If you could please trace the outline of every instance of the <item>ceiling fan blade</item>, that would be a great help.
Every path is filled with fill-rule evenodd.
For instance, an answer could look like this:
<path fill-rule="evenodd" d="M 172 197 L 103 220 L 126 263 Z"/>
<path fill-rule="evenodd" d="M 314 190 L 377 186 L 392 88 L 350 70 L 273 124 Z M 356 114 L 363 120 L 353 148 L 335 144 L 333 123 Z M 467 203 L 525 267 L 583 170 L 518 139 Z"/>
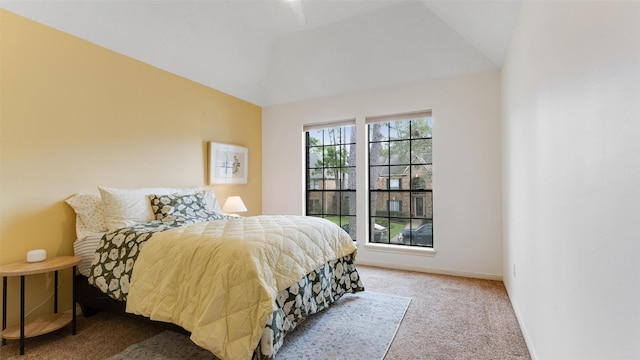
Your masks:
<path fill-rule="evenodd" d="M 298 23 L 298 24 L 302 26 L 307 25 L 307 23 L 302 4 L 302 0 L 289 0 L 289 3 Z"/>

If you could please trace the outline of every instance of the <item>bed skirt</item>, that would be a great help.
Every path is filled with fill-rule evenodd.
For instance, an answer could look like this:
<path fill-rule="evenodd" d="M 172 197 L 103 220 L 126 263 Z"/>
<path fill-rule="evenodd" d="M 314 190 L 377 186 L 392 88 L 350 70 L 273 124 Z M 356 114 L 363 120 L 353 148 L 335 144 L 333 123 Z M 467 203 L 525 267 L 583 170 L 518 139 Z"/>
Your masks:
<path fill-rule="evenodd" d="M 254 352 L 252 360 L 271 360 L 283 344 L 284 336 L 295 328 L 306 316 L 322 311 L 346 293 L 365 291 L 354 263 L 353 254 L 338 259 L 330 261 L 320 268 L 309 273 L 292 286 L 279 292 L 276 299 L 277 310 L 272 313 L 268 320 L 260 342 Z"/>

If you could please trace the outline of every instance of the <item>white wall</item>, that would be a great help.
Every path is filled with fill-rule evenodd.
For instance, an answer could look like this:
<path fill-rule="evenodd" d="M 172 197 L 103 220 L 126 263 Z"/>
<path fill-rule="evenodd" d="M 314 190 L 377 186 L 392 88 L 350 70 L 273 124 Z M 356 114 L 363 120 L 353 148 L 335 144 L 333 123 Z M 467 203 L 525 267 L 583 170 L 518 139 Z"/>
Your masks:
<path fill-rule="evenodd" d="M 504 230 L 504 277 L 509 294 L 520 321 L 534 359 L 640 359 L 640 2 L 525 2 L 518 27 L 511 44 L 503 72 Z"/>
<path fill-rule="evenodd" d="M 267 107 L 263 108 L 263 214 L 304 214 L 304 166 L 303 125 L 355 118 L 360 129 L 364 129 L 365 117 L 429 110 L 433 110 L 434 228 L 435 255 L 424 252 L 383 252 L 364 244 L 364 237 L 359 237 L 358 261 L 362 263 L 497 279 L 502 279 L 502 210 L 501 185 L 500 72 L 489 72 L 480 74 L 435 80 L 422 83 Z M 358 133 L 358 233 L 363 234 L 367 226 L 366 159 L 366 147 L 364 130 Z"/>

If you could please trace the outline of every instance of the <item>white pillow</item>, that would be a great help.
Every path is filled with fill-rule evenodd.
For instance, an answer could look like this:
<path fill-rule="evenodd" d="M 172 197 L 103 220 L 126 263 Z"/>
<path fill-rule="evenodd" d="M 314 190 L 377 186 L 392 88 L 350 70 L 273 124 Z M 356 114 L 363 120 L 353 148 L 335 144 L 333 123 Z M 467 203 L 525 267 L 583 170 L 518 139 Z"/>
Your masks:
<path fill-rule="evenodd" d="M 200 188 L 199 189 L 195 191 L 204 191 L 204 199 L 207 205 L 207 209 L 219 215 L 222 215 L 222 212 L 221 207 L 214 192 L 212 190 Z M 184 189 L 182 193 L 189 193 L 188 189 Z"/>
<path fill-rule="evenodd" d="M 72 207 L 76 214 L 76 229 L 77 239 L 83 239 L 93 234 L 104 233 L 107 229 L 102 201 L 100 194 L 96 193 L 79 193 L 64 201 Z"/>
<path fill-rule="evenodd" d="M 104 187 L 98 187 L 101 195 L 105 214 L 105 220 L 108 230 L 112 231 L 117 229 L 151 221 L 155 218 L 147 195 L 187 194 L 201 191 L 205 191 L 205 200 L 209 209 L 217 213 L 221 213 L 220 207 L 215 196 L 211 190 L 203 190 L 202 188 L 151 188 L 129 189 L 120 189 Z"/>

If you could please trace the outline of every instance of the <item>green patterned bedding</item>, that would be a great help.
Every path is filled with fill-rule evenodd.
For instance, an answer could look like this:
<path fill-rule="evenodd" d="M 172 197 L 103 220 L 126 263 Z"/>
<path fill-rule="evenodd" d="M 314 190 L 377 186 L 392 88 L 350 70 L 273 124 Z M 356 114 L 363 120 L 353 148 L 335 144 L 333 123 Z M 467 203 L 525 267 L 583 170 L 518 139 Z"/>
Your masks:
<path fill-rule="evenodd" d="M 309 273 L 292 286 L 279 292 L 276 299 L 276 308 L 265 325 L 264 333 L 253 355 L 253 359 L 272 359 L 283 343 L 284 336 L 291 331 L 307 316 L 325 309 L 345 293 L 352 293 L 365 290 L 354 263 L 353 254 L 330 261 L 323 266 Z M 89 282 L 114 299 L 126 302 L 132 272 L 137 257 L 141 250 L 154 233 L 200 221 L 189 221 L 182 218 L 173 220 L 155 221 L 117 230 L 103 236 L 94 256 L 89 278 Z M 225 221 L 225 217 L 220 217 L 218 221 Z"/>

